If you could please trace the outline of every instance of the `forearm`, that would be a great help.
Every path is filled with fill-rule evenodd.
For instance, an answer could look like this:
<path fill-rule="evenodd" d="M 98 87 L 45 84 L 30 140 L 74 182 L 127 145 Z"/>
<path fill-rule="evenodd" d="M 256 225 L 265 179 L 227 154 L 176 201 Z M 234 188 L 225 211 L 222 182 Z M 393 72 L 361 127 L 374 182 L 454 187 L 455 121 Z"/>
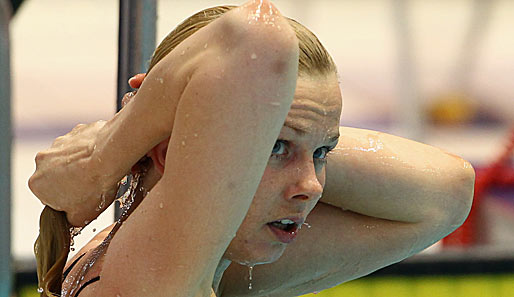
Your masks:
<path fill-rule="evenodd" d="M 441 215 L 451 216 L 456 223 L 465 219 L 471 205 L 474 181 L 474 170 L 468 162 L 456 156 L 447 153 L 437 148 L 396 136 L 369 130 L 340 127 L 341 138 L 337 147 L 329 157 L 327 168 L 327 183 L 321 201 L 365 215 L 403 222 L 418 222 Z"/>

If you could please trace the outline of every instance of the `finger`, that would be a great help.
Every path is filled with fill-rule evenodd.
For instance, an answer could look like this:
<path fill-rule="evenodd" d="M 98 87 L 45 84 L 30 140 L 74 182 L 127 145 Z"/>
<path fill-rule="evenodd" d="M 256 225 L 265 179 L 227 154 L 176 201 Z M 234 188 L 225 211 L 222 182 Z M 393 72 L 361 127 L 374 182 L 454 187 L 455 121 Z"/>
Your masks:
<path fill-rule="evenodd" d="M 136 75 L 130 78 L 128 82 L 131 87 L 134 88 L 139 88 L 141 85 L 146 75 L 146 73 L 139 73 L 141 74 L 136 74 Z"/>
<path fill-rule="evenodd" d="M 136 91 L 131 91 L 133 92 L 129 92 L 124 95 L 122 99 L 122 107 L 123 107 L 130 102 L 130 101 L 134 96 L 136 93 Z"/>

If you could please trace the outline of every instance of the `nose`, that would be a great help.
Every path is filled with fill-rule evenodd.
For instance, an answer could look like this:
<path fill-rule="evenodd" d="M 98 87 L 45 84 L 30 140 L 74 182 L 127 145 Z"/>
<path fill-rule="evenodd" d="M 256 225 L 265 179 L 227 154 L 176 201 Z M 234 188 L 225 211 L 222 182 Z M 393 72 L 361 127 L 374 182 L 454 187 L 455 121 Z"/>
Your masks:
<path fill-rule="evenodd" d="M 316 200 L 320 198 L 322 194 L 323 190 L 323 186 L 320 179 L 324 177 L 318 177 L 318 173 L 316 171 L 313 161 L 311 156 L 310 160 L 306 160 L 299 162 L 294 162 L 297 164 L 291 164 L 291 171 L 290 176 L 293 180 L 292 181 L 285 192 L 285 199 L 295 199 L 304 201 L 311 200 Z"/>

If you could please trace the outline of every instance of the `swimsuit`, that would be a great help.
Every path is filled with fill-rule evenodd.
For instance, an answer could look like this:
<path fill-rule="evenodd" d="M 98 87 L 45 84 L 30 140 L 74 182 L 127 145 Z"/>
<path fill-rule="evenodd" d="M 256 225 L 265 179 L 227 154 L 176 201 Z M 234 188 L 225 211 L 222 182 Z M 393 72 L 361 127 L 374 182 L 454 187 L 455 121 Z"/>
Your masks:
<path fill-rule="evenodd" d="M 98 276 L 91 279 L 80 286 L 77 292 L 73 297 L 77 297 L 82 290 L 88 285 L 100 280 L 100 276 Z M 85 253 L 79 257 L 69 266 L 63 274 L 63 279 L 67 279 L 66 278 L 72 269 L 85 254 Z"/>
<path fill-rule="evenodd" d="M 128 201 L 124 201 L 124 205 L 122 208 L 122 213 L 120 217 L 116 223 L 107 236 L 100 245 L 95 248 L 105 249 L 109 245 L 110 241 L 121 225 L 126 219 L 140 203 L 146 194 L 147 192 L 136 191 L 135 189 L 142 189 L 140 183 L 141 173 L 135 173 L 132 177 L 129 189 L 126 191 L 130 191 L 130 195 Z M 82 290 L 87 286 L 95 282 L 100 280 L 100 276 L 96 276 L 83 284 L 79 287 L 76 294 L 71 297 L 77 297 Z M 75 260 L 73 262 L 66 270 L 63 274 L 63 279 L 64 281 L 72 269 L 86 253 L 84 253 Z M 118 187 L 117 197 L 121 197 L 120 191 L 121 187 Z M 144 161 L 152 160 L 148 158 Z M 85 273 L 83 274 L 87 273 L 87 269 Z"/>

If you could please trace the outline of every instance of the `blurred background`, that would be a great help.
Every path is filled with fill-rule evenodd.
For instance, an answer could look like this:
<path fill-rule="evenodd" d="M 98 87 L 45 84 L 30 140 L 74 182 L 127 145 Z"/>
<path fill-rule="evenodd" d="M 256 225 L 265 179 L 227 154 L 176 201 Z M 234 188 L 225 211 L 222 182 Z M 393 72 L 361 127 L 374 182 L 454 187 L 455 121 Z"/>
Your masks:
<path fill-rule="evenodd" d="M 283 14 L 299 21 L 314 32 L 332 55 L 338 67 L 344 103 L 341 125 L 377 130 L 410 138 L 438 147 L 469 160 L 478 172 L 474 206 L 468 221 L 453 234 L 421 254 L 361 279 L 321 292 L 317 296 L 514 296 L 514 121 L 514 0 L 316 0 L 277 0 L 273 1 Z M 13 283 L 16 296 L 36 296 L 35 262 L 32 247 L 38 233 L 38 218 L 43 207 L 28 189 L 27 180 L 35 169 L 34 158 L 37 152 L 49 147 L 53 139 L 68 132 L 77 124 L 110 118 L 116 112 L 118 48 L 119 0 L 27 0 L 14 2 L 17 9 L 10 22 L 12 146 L 11 175 L 11 251 L 15 273 Z M 246 1 L 160 0 L 157 4 L 157 42 L 188 16 L 204 8 L 224 4 L 240 4 Z M 79 247 L 89 240 L 96 231 L 113 221 L 113 210 L 109 209 L 75 240 Z"/>

